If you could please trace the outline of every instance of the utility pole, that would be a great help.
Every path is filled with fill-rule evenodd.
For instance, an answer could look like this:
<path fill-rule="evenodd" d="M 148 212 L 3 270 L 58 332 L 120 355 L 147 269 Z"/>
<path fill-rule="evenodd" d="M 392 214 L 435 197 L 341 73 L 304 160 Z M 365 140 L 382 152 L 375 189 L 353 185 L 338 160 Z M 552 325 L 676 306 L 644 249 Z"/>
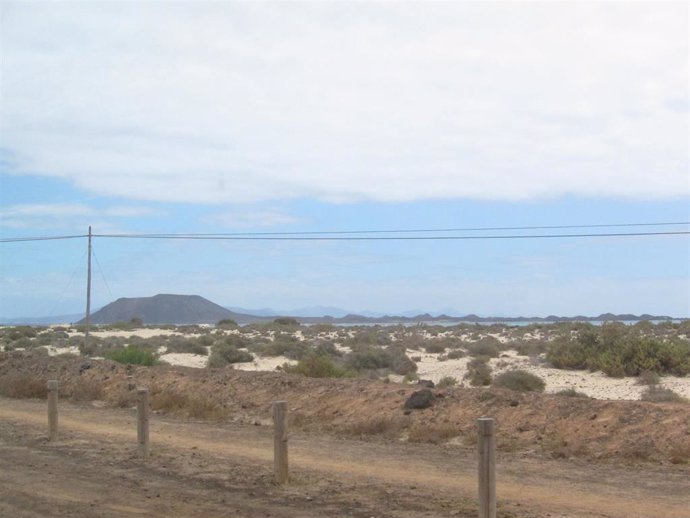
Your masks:
<path fill-rule="evenodd" d="M 92 245 L 92 229 L 89 225 L 88 240 L 88 258 L 87 281 L 86 307 L 85 326 L 86 326 L 84 343 L 85 349 L 88 347 L 90 326 L 90 316 L 91 294 L 91 267 Z"/>

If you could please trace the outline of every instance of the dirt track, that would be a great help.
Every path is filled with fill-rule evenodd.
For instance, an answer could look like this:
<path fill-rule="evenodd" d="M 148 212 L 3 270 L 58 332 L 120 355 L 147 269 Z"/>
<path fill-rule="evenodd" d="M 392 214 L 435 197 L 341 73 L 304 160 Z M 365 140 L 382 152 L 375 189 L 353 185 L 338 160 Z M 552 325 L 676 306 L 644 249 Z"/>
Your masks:
<path fill-rule="evenodd" d="M 474 501 L 476 483 L 474 455 L 448 447 L 346 440 L 326 435 L 293 434 L 290 439 L 292 483 L 282 489 L 271 484 L 271 427 L 191 422 L 155 416 L 151 426 L 153 457 L 144 465 L 135 456 L 135 416 L 132 410 L 103 409 L 61 402 L 61 437 L 54 445 L 45 442 L 45 402 L 32 400 L 0 399 L 0 404 L 0 516 L 17 516 L 317 516 L 406 517 L 419 516 L 477 516 Z M 560 460 L 535 460 L 502 453 L 498 459 L 498 493 L 501 516 L 526 516 L 689 517 L 690 487 L 687 467 L 667 466 L 621 467 Z"/>

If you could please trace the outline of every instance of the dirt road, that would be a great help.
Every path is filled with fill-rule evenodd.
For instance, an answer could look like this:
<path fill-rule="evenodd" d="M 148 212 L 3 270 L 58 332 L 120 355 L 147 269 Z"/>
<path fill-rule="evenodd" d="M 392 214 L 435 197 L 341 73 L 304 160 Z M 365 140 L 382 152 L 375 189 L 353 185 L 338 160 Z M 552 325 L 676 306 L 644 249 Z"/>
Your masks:
<path fill-rule="evenodd" d="M 296 517 L 350 516 L 359 517 L 476 516 L 476 462 L 473 452 L 462 448 L 349 440 L 324 435 L 292 434 L 290 440 L 291 484 L 281 488 L 271 484 L 272 436 L 270 427 L 192 422 L 153 416 L 151 424 L 152 458 L 144 464 L 136 456 L 136 425 L 134 411 L 96 408 L 60 402 L 60 439 L 53 444 L 45 441 L 46 411 L 44 401 L 0 399 L 0 516 L 30 517 L 45 516 L 263 516 Z M 500 502 L 499 516 L 688 518 L 690 514 L 690 471 L 687 467 L 663 466 L 626 467 L 559 460 L 523 458 L 505 454 L 498 457 L 497 491 Z"/>

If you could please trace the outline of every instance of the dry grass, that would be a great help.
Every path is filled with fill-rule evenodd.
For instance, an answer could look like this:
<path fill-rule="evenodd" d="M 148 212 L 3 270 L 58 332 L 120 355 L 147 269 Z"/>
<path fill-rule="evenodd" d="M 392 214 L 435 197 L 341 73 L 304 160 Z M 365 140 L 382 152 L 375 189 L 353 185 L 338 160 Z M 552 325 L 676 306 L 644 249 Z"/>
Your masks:
<path fill-rule="evenodd" d="M 389 438 L 395 438 L 401 433 L 403 429 L 409 427 L 409 418 L 401 417 L 372 417 L 371 419 L 359 421 L 348 425 L 341 430 L 348 435 L 359 436 L 363 436 L 380 435 Z"/>
<path fill-rule="evenodd" d="M 191 396 L 177 392 L 156 389 L 152 389 L 150 404 L 152 409 L 158 411 L 165 413 L 184 415 L 192 418 L 203 419 L 221 419 L 227 416 L 228 410 L 209 398 L 201 395 Z"/>
<path fill-rule="evenodd" d="M 456 425 L 449 423 L 440 423 L 442 424 L 428 425 L 414 425 L 410 430 L 408 438 L 409 442 L 426 443 L 439 444 L 447 441 L 461 434 L 460 428 Z"/>
<path fill-rule="evenodd" d="M 5 376 L 0 379 L 0 395 L 12 398 L 30 398 L 45 399 L 47 396 L 47 379 L 39 378 L 29 375 L 25 375 L 14 373 Z"/>
<path fill-rule="evenodd" d="M 73 401 L 85 401 L 102 400 L 104 397 L 104 390 L 101 382 L 91 378 L 81 377 L 77 379 L 72 388 L 70 396 Z"/>

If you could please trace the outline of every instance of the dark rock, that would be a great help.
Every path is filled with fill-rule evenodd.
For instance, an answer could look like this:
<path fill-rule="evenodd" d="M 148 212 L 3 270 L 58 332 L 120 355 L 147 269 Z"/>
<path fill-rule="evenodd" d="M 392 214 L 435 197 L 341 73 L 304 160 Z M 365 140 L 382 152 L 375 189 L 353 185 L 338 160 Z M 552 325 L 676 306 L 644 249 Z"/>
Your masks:
<path fill-rule="evenodd" d="M 423 386 L 429 388 L 434 388 L 435 386 L 434 382 L 430 380 L 419 380 L 417 383 L 417 385 Z"/>
<path fill-rule="evenodd" d="M 519 405 L 519 401 L 517 400 L 511 400 L 510 402 L 510 406 L 513 407 L 517 407 Z"/>
<path fill-rule="evenodd" d="M 428 389 L 422 389 L 412 393 L 405 403 L 405 408 L 410 409 L 421 409 L 428 408 L 431 404 L 434 398 L 432 391 Z"/>

